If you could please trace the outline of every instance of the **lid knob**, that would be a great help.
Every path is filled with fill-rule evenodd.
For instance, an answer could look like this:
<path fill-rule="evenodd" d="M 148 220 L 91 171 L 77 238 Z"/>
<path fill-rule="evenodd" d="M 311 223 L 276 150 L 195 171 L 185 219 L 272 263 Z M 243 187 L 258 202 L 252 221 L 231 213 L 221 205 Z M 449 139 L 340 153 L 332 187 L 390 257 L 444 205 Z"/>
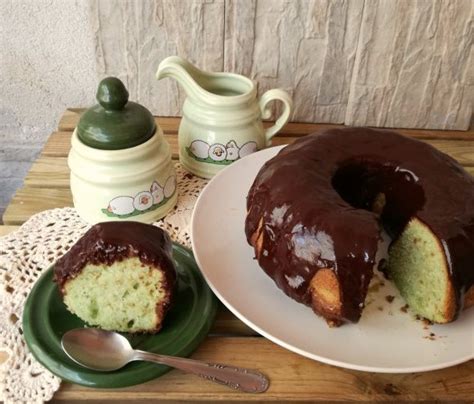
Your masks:
<path fill-rule="evenodd" d="M 97 91 L 96 98 L 99 103 L 104 109 L 109 110 L 121 110 L 127 104 L 128 100 L 129 94 L 126 88 L 121 80 L 115 77 L 107 77 L 100 82 Z"/>
<path fill-rule="evenodd" d="M 82 143 L 93 148 L 105 150 L 116 150 L 130 148 L 144 143 L 154 135 L 156 130 L 156 125 L 151 112 L 141 105 L 128 100 L 129 94 L 122 81 L 115 77 L 107 77 L 100 82 L 97 90 L 96 97 L 99 104 L 92 106 L 82 116 L 77 127 L 77 136 Z"/>

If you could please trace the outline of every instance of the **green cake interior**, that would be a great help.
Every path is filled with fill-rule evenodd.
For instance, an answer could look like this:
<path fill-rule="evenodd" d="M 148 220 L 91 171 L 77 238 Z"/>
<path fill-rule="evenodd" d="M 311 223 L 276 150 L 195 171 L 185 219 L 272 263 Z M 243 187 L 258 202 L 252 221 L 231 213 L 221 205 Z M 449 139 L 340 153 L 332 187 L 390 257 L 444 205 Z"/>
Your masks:
<path fill-rule="evenodd" d="M 447 275 L 447 271 L 444 253 L 439 241 L 427 226 L 419 220 L 415 218 L 408 223 L 400 236 L 389 249 L 388 274 L 413 312 L 433 322 L 444 323 L 450 320 L 447 311 L 447 299 L 450 295 L 450 285 Z"/>
<path fill-rule="evenodd" d="M 161 321 L 160 314 L 156 312 L 156 304 L 166 298 L 166 292 L 162 286 L 163 278 L 163 273 L 156 268 L 143 264 L 138 258 L 134 257 L 115 262 L 110 266 L 105 264 L 97 265 L 89 264 L 85 266 L 78 276 L 70 280 L 65 284 L 64 293 L 64 301 L 68 309 L 90 325 L 99 326 L 103 329 L 130 332 L 153 330 L 157 328 Z"/>

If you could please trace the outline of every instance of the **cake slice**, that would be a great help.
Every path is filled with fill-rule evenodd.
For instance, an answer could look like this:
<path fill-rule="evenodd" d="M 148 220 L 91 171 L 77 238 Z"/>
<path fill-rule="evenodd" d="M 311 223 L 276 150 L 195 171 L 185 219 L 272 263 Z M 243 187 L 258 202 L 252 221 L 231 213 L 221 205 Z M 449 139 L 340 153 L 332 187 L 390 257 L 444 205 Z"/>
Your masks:
<path fill-rule="evenodd" d="M 449 274 L 449 268 L 443 247 L 439 240 L 433 233 L 430 228 L 417 218 L 413 218 L 408 224 L 395 242 L 390 246 L 388 265 L 386 270 L 389 278 L 393 280 L 400 293 L 414 313 L 435 323 L 446 323 L 452 321 L 455 315 L 456 308 L 454 287 Z"/>
<path fill-rule="evenodd" d="M 134 333 L 141 332 L 156 332 L 160 330 L 166 313 L 172 301 L 176 278 L 176 273 L 172 257 L 172 248 L 171 241 L 167 233 L 155 226 L 134 222 L 107 222 L 94 225 L 55 265 L 55 279 L 67 308 L 89 325 L 111 330 Z"/>

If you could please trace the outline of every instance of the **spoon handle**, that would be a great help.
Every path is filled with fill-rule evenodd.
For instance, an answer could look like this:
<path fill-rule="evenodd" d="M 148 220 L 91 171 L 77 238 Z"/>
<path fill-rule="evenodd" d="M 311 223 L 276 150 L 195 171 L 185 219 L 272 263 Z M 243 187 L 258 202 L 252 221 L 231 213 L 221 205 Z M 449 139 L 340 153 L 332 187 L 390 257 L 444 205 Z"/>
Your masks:
<path fill-rule="evenodd" d="M 214 363 L 208 363 L 201 361 L 190 359 L 163 355 L 137 350 L 135 350 L 132 360 L 141 360 L 153 362 L 166 365 L 201 377 L 232 388 L 238 390 L 251 393 L 260 393 L 266 391 L 269 386 L 269 381 L 266 376 L 259 372 L 251 369 L 242 368 Z"/>

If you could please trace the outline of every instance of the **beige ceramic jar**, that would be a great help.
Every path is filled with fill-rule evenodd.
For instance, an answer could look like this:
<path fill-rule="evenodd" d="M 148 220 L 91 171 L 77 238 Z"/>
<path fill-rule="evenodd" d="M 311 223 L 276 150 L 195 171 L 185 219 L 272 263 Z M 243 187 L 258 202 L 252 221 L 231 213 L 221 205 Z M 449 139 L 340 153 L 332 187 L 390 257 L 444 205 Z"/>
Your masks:
<path fill-rule="evenodd" d="M 81 217 L 91 224 L 104 221 L 130 220 L 150 223 L 163 217 L 175 206 L 177 199 L 176 176 L 169 146 L 160 127 L 156 125 L 151 113 L 141 105 L 128 101 L 128 93 L 120 80 L 113 78 L 107 78 L 100 83 L 97 98 L 100 103 L 85 112 L 72 136 L 72 148 L 69 154 L 68 163 L 71 170 L 70 184 L 75 207 Z"/>

